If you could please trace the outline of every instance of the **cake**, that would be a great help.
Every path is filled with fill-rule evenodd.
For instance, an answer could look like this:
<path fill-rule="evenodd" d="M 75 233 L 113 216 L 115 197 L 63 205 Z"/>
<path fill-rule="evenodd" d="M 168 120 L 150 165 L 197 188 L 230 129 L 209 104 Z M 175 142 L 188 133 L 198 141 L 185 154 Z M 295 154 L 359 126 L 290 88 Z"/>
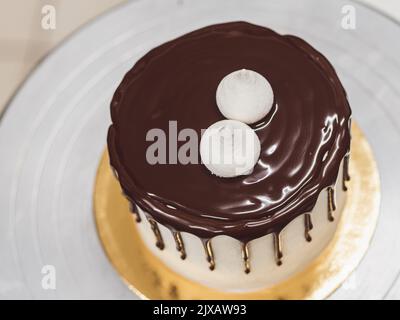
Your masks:
<path fill-rule="evenodd" d="M 291 35 L 281 35 L 267 28 L 244 22 L 233 22 L 209 26 L 192 32 L 154 48 L 138 61 L 125 76 L 115 93 L 111 103 L 112 124 L 108 133 L 108 147 L 110 163 L 131 206 L 132 215 L 144 244 L 166 265 L 180 275 L 203 285 L 223 291 L 249 291 L 271 286 L 284 280 L 307 267 L 327 246 L 333 237 L 346 201 L 346 183 L 349 179 L 348 166 L 349 161 L 351 112 L 344 89 L 332 66 L 324 56 L 303 40 Z M 271 108 L 262 119 L 248 125 L 257 135 L 260 145 L 259 156 L 251 172 L 227 178 L 212 173 L 202 162 L 199 154 L 190 155 L 195 161 L 182 163 L 176 153 L 168 152 L 185 146 L 189 136 L 187 129 L 201 134 L 214 123 L 226 119 L 217 106 L 216 90 L 226 75 L 241 69 L 253 70 L 269 81 L 274 94 Z M 146 155 L 155 139 L 148 134 L 153 128 L 165 132 L 167 139 L 167 155 L 160 157 L 156 163 L 149 161 Z"/>

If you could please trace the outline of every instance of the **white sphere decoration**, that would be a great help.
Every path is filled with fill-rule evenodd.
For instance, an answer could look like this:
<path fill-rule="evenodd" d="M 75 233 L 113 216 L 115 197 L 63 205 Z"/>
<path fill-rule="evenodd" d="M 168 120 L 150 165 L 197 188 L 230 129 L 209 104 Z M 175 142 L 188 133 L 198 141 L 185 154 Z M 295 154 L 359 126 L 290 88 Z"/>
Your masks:
<path fill-rule="evenodd" d="M 224 77 L 219 84 L 216 93 L 216 102 L 221 113 L 228 119 L 241 121 L 248 124 L 254 123 L 265 117 L 271 109 L 273 104 L 274 98 L 272 87 L 265 77 L 255 71 L 243 69 L 232 72 Z"/>
<path fill-rule="evenodd" d="M 211 173 L 219 177 L 227 178 L 250 174 L 258 160 L 260 155 L 260 142 L 256 133 L 247 125 L 242 122 L 234 120 L 221 120 L 211 125 L 203 134 L 200 143 L 200 155 L 203 163 Z"/>

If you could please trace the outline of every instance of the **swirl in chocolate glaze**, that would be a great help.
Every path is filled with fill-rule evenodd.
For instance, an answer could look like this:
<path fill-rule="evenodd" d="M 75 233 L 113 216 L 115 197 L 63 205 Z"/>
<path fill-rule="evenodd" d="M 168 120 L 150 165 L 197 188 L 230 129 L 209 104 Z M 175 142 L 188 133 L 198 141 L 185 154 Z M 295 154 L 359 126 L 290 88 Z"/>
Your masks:
<path fill-rule="evenodd" d="M 112 125 L 109 130 L 108 141 L 111 164 L 115 169 L 125 194 L 156 221 L 173 230 L 189 232 L 203 239 L 209 239 L 218 235 L 228 235 L 245 243 L 270 233 L 278 234 L 282 228 L 299 215 L 312 210 L 321 191 L 335 183 L 341 162 L 348 152 L 350 145 L 350 125 L 351 111 L 343 88 L 333 68 L 326 58 L 301 39 L 288 35 L 282 36 L 269 29 L 243 22 L 234 22 L 210 26 L 193 32 L 155 48 L 138 61 L 125 77 L 116 92 L 111 105 Z M 191 128 L 199 132 L 224 117 L 219 113 L 215 100 L 216 89 L 221 79 L 229 73 L 242 68 L 254 70 L 266 77 L 271 84 L 275 95 L 274 106 L 266 118 L 253 126 L 261 142 L 261 156 L 251 175 L 226 179 L 214 176 L 201 164 L 188 164 L 150 165 L 146 160 L 146 150 L 150 143 L 146 141 L 146 133 L 153 128 L 160 128 L 168 132 L 168 121 L 177 120 L 178 129 Z"/>

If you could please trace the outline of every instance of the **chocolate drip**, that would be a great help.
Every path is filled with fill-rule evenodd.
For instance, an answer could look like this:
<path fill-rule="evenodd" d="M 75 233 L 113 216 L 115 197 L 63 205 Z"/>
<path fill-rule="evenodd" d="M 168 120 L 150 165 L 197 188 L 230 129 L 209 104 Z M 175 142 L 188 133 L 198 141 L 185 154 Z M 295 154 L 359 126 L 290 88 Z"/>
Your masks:
<path fill-rule="evenodd" d="M 311 242 L 312 240 L 312 238 L 310 234 L 310 230 L 314 229 L 313 228 L 312 220 L 311 219 L 311 215 L 307 213 L 304 215 L 305 231 L 305 237 L 306 241 Z"/>
<path fill-rule="evenodd" d="M 128 200 L 129 204 L 129 211 L 136 216 L 136 222 L 139 223 L 141 222 L 141 218 L 139 212 L 139 208 L 133 200 L 127 193 L 123 188 L 122 192 L 123 196 Z"/>
<path fill-rule="evenodd" d="M 350 180 L 349 169 L 349 154 L 347 154 L 343 159 L 343 173 L 342 182 L 343 190 L 346 191 L 347 191 L 347 189 L 346 182 Z"/>
<path fill-rule="evenodd" d="M 160 230 L 159 230 L 157 222 L 151 218 L 147 217 L 148 221 L 155 236 L 156 240 L 156 246 L 161 250 L 163 250 L 165 247 L 164 243 Z"/>
<path fill-rule="evenodd" d="M 334 221 L 334 214 L 333 214 L 336 209 L 336 206 L 334 193 L 334 189 L 333 187 L 329 187 L 327 188 L 328 200 L 327 202 L 328 206 L 328 220 L 332 222 Z"/>
<path fill-rule="evenodd" d="M 179 253 L 180 251 L 180 256 L 183 261 L 186 257 L 186 253 L 183 241 L 181 235 L 181 233 L 177 231 L 173 231 L 172 233 L 176 244 L 176 248 Z"/>
<path fill-rule="evenodd" d="M 215 262 L 214 255 L 211 242 L 211 239 L 202 239 L 202 241 L 206 256 L 206 258 L 209 264 L 209 268 L 211 271 L 215 269 Z"/>
<path fill-rule="evenodd" d="M 273 235 L 274 247 L 276 264 L 279 266 L 282 265 L 282 260 L 283 256 L 282 249 L 281 241 L 280 232 L 274 232 Z"/>
<path fill-rule="evenodd" d="M 250 273 L 250 265 L 249 250 L 248 243 L 243 243 L 242 246 L 242 256 L 244 263 L 245 268 L 244 270 L 246 274 Z"/>
<path fill-rule="evenodd" d="M 130 201 L 129 202 L 129 208 L 130 212 L 136 216 L 136 219 L 135 219 L 137 223 L 140 223 L 141 222 L 141 218 L 139 212 L 138 207 L 134 202 Z"/>

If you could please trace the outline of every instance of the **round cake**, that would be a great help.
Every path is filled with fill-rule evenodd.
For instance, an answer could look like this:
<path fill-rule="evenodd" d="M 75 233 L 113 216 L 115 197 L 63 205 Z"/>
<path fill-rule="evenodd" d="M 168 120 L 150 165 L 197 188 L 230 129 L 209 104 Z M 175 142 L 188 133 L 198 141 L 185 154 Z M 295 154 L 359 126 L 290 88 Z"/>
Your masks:
<path fill-rule="evenodd" d="M 348 170 L 351 112 L 343 87 L 333 68 L 326 58 L 302 39 L 289 35 L 281 35 L 269 29 L 244 22 L 232 22 L 205 27 L 166 43 L 148 52 L 126 75 L 116 91 L 111 104 L 112 123 L 108 136 L 108 147 L 111 163 L 124 194 L 132 205 L 132 212 L 142 238 L 149 249 L 174 271 L 189 279 L 223 291 L 255 290 L 275 284 L 302 270 L 320 254 L 333 237 L 346 199 L 346 182 L 349 178 Z M 214 123 L 226 119 L 217 106 L 216 91 L 223 78 L 235 70 L 253 70 L 267 79 L 273 91 L 273 106 L 262 119 L 248 125 L 256 134 L 260 143 L 259 157 L 251 172 L 228 178 L 212 174 L 201 161 L 200 153 L 188 147 L 190 143 L 199 146 L 202 132 Z M 149 161 L 148 155 L 156 142 L 160 148 L 155 161 Z M 156 139 L 154 132 L 165 133 Z"/>

